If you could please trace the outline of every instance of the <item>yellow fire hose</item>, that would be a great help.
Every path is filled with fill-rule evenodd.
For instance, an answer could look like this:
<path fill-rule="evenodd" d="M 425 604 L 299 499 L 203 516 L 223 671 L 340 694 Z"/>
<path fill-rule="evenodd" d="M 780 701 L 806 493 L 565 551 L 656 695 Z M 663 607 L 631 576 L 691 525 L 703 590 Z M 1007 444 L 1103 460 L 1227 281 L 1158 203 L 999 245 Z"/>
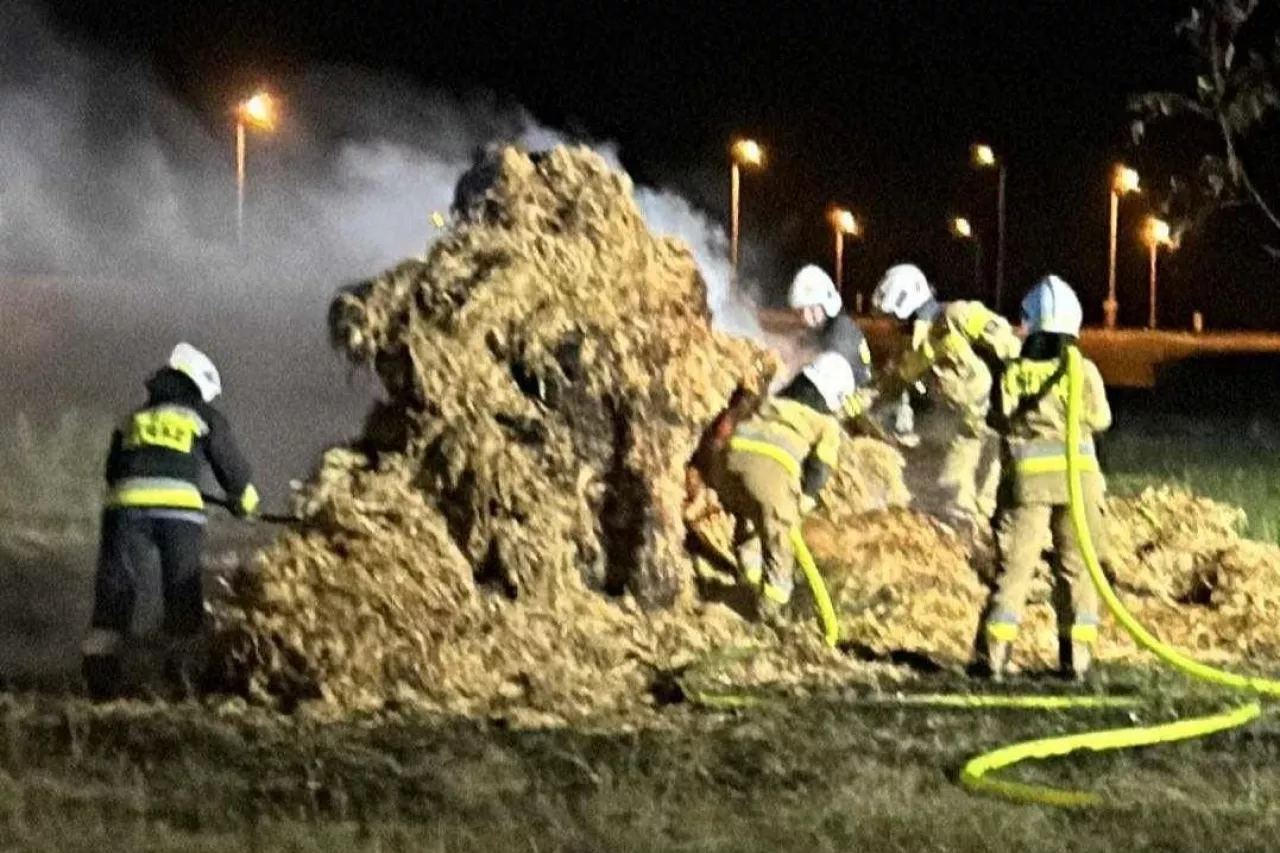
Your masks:
<path fill-rule="evenodd" d="M 790 539 L 796 557 L 815 601 L 826 644 L 831 647 L 835 647 L 839 640 L 839 623 L 831 600 L 823 580 L 812 555 L 803 537 L 801 528 L 798 524 L 791 532 Z"/>
<path fill-rule="evenodd" d="M 1261 703 L 1253 701 L 1222 713 L 1189 719 L 1165 725 L 1119 729 L 1040 739 L 1014 744 L 977 756 L 966 763 L 961 774 L 961 783 L 967 790 L 995 795 L 1014 800 L 1066 806 L 1091 805 L 1099 802 L 1096 795 L 990 778 L 987 774 L 1028 759 L 1061 756 L 1080 749 L 1102 751 L 1171 742 L 1200 737 L 1245 725 L 1261 715 Z M 1067 422 L 1067 469 L 1069 504 L 1073 531 L 1092 580 L 1109 612 L 1140 646 L 1189 677 L 1234 690 L 1265 696 L 1280 696 L 1280 681 L 1236 674 L 1200 663 L 1156 638 L 1129 613 L 1108 582 L 1099 561 L 1085 512 L 1079 449 L 1081 439 L 1080 414 L 1083 393 L 1082 356 L 1074 345 L 1066 351 L 1068 391 Z M 1079 697 L 1080 707 L 1091 701 L 1089 697 Z"/>
<path fill-rule="evenodd" d="M 1261 716 L 1261 702 L 1252 700 L 1223 712 L 1160 725 L 1119 728 L 1044 738 L 1011 744 L 973 757 L 961 769 L 960 784 L 970 792 L 997 796 L 1012 801 L 1068 807 L 1091 806 L 1102 801 L 1098 794 L 993 778 L 994 772 L 1028 760 L 1063 756 L 1079 750 L 1106 751 L 1180 741 L 1210 735 L 1243 726 Z M 1084 507 L 1079 446 L 1081 440 L 1080 413 L 1083 393 L 1082 356 L 1074 345 L 1066 349 L 1068 393 L 1066 446 L 1069 507 L 1074 534 L 1092 580 L 1110 614 L 1140 646 L 1191 678 L 1256 696 L 1280 696 L 1280 680 L 1240 675 L 1200 663 L 1156 638 L 1130 614 L 1107 581 L 1095 548 Z M 887 702 L 910 707 L 1007 708 L 1042 710 L 1067 710 L 1130 707 L 1140 703 L 1135 697 L 930 694 L 888 697 Z M 827 642 L 833 646 L 838 638 L 838 624 L 826 589 L 798 527 L 791 535 L 798 561 L 813 592 Z M 751 696 L 691 692 L 692 701 L 722 710 L 758 704 Z"/>
<path fill-rule="evenodd" d="M 832 601 L 811 552 L 803 538 L 801 526 L 797 525 L 791 532 L 790 539 L 798 563 L 814 598 L 815 606 L 826 644 L 834 648 L 839 640 L 839 625 Z M 736 564 L 736 560 L 724 543 L 716 541 L 701 524 L 691 524 L 690 528 L 702 546 L 731 566 Z"/>

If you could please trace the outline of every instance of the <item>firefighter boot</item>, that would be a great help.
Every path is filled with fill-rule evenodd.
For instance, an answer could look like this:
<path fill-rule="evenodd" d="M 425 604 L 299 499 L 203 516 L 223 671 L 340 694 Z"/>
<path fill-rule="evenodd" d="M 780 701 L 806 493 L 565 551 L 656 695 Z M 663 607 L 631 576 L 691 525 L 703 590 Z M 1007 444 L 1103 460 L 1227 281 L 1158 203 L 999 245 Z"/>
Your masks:
<path fill-rule="evenodd" d="M 791 598 L 791 590 L 787 588 L 781 588 L 766 580 L 762 583 L 757 601 L 757 611 L 761 621 L 770 627 L 777 628 L 787 621 L 787 614 Z"/>
<path fill-rule="evenodd" d="M 205 691 L 209 664 L 208 650 L 203 636 L 197 635 L 170 638 L 164 666 L 164 679 L 172 700 L 181 702 L 196 699 Z"/>
<path fill-rule="evenodd" d="M 1092 660 L 1092 645 L 1086 642 L 1074 641 L 1067 637 L 1060 637 L 1059 642 L 1059 672 L 1062 678 L 1079 682 L 1084 682 L 1087 678 Z"/>
<path fill-rule="evenodd" d="M 997 683 L 1003 682 L 1008 672 L 1012 653 L 1012 642 L 994 639 L 990 644 L 988 651 L 988 662 L 990 669 L 991 679 Z"/>
<path fill-rule="evenodd" d="M 1068 677 L 1077 682 L 1083 682 L 1087 679 L 1092 661 L 1092 648 L 1090 644 L 1081 642 L 1072 642 L 1070 646 L 1070 659 L 1064 669 Z"/>
<path fill-rule="evenodd" d="M 90 699 L 95 702 L 105 702 L 120 698 L 123 692 L 123 667 L 120 657 L 115 654 L 92 654 L 83 657 L 81 671 Z"/>

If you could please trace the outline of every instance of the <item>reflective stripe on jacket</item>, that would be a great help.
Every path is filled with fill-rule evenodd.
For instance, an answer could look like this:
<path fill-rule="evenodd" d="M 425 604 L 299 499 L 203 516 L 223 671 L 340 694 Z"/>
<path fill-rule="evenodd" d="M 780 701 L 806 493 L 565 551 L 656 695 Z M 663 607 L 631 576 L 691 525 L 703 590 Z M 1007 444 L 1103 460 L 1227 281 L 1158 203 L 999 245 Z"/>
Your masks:
<path fill-rule="evenodd" d="M 200 486 L 203 463 L 208 463 L 216 480 L 236 506 L 247 511 L 257 503 L 257 495 L 250 482 L 250 468 L 232 438 L 229 426 L 220 412 L 202 401 L 199 390 L 187 376 L 165 367 L 148 381 L 148 404 L 132 412 L 114 432 L 106 465 L 107 505 L 112 508 L 163 509 L 198 512 L 204 509 Z"/>
<path fill-rule="evenodd" d="M 815 495 L 825 483 L 837 461 L 841 434 L 840 426 L 832 415 L 818 411 L 796 400 L 775 398 L 765 401 L 752 417 L 738 425 L 729 441 L 730 451 L 755 453 L 776 461 L 792 477 L 803 482 L 805 494 Z"/>
<path fill-rule="evenodd" d="M 1010 447 L 1010 454 L 1014 461 L 1015 471 L 1020 475 L 1031 475 L 1051 473 L 1060 475 L 1067 470 L 1066 443 L 1059 441 L 1048 439 L 1024 442 Z M 1082 441 L 1079 446 L 1081 461 L 1081 471 L 1099 471 L 1093 441 Z"/>
<path fill-rule="evenodd" d="M 130 477 L 118 481 L 110 486 L 107 497 L 107 506 L 114 508 L 159 508 L 193 510 L 204 510 L 204 502 L 198 485 L 184 480 L 167 478 Z"/>
<path fill-rule="evenodd" d="M 1058 359 L 1038 360 L 1022 358 L 1009 364 L 1001 380 L 1001 401 L 1006 455 L 1011 462 L 1012 498 L 1018 504 L 1063 504 L 1067 503 L 1066 460 L 1067 377 L 1064 364 Z M 1094 364 L 1086 359 L 1083 363 L 1084 373 L 1081 425 L 1083 437 L 1080 445 L 1082 484 L 1089 494 L 1101 494 L 1105 488 L 1092 436 L 1110 427 L 1111 414 L 1101 376 Z"/>

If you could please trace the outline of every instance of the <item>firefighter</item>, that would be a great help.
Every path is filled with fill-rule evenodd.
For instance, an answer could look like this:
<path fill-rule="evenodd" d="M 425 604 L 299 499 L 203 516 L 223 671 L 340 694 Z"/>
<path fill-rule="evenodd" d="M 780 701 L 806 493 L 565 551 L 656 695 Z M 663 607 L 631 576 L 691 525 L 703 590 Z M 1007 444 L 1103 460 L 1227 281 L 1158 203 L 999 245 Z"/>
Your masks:
<path fill-rule="evenodd" d="M 147 381 L 148 402 L 128 416 L 112 436 L 105 472 L 107 495 L 103 516 L 91 629 L 83 644 L 82 673 L 94 699 L 109 699 L 119 695 L 122 685 L 121 645 L 133 619 L 140 567 L 150 554 L 158 552 L 161 567 L 165 634 L 169 644 L 165 673 L 187 689 L 200 666 L 204 612 L 200 558 L 206 520 L 200 488 L 201 460 L 206 460 L 236 516 L 254 516 L 259 500 L 248 466 L 234 440 L 225 417 L 210 405 L 221 392 L 221 378 L 212 360 L 188 343 L 177 344 L 168 362 Z"/>
<path fill-rule="evenodd" d="M 923 395 L 925 405 L 913 419 L 923 457 L 940 459 L 940 469 L 930 473 L 929 490 L 935 493 L 941 516 L 973 538 L 986 531 L 994 511 L 999 478 L 998 440 L 988 423 L 995 371 L 1018 354 L 1020 343 L 1009 322 L 977 301 L 938 302 L 923 272 L 912 264 L 890 267 L 872 294 L 872 311 L 895 318 L 905 329 L 900 353 L 877 386 L 880 400 L 904 400 L 913 390 Z"/>
<path fill-rule="evenodd" d="M 1076 344 L 1082 320 L 1082 308 L 1071 286 L 1052 274 L 1038 283 L 1022 301 L 1022 319 L 1027 335 L 1020 358 L 1009 365 L 1002 380 L 1002 431 L 1005 454 L 1012 468 L 1007 477 L 999 524 L 1000 574 L 984 620 L 988 662 L 993 677 L 1001 678 L 1006 670 L 1022 613 L 1048 531 L 1059 560 L 1054 603 L 1058 617 L 1062 673 L 1081 680 L 1088 670 L 1098 632 L 1098 598 L 1072 531 L 1066 481 L 1067 347 Z M 1093 435 L 1110 428 L 1111 413 L 1101 376 L 1094 362 L 1082 358 L 1083 392 L 1081 419 L 1082 489 L 1089 529 L 1102 554 L 1106 543 L 1103 519 L 1105 481 L 1097 462 Z"/>
<path fill-rule="evenodd" d="M 726 509 L 736 517 L 734 540 L 743 580 L 757 592 L 758 609 L 764 620 L 775 623 L 791 599 L 794 583 L 794 554 L 790 536 L 802 518 L 816 504 L 816 498 L 835 467 L 842 432 L 836 416 L 856 389 L 855 372 L 843 354 L 831 351 L 822 353 L 777 394 L 763 401 L 753 415 L 736 425 L 728 442 L 724 461 L 718 468 L 716 489 Z"/>
<path fill-rule="evenodd" d="M 843 356 L 853 368 L 856 383 L 860 393 L 848 396 L 842 416 L 849 419 L 857 419 L 871 403 L 872 365 L 871 353 L 863 334 L 856 324 L 843 310 L 842 298 L 831 279 L 820 267 L 811 264 L 800 268 L 789 287 L 788 306 L 799 314 L 805 326 L 816 332 L 818 348 L 822 352 L 833 351 Z"/>

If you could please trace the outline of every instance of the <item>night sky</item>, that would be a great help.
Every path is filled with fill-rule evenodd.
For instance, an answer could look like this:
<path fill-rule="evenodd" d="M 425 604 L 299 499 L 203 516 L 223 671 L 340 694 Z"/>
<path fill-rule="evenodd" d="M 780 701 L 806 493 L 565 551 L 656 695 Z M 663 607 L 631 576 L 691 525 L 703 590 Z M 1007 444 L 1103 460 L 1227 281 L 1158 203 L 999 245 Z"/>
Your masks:
<path fill-rule="evenodd" d="M 831 266 L 831 235 L 822 215 L 829 202 L 843 202 L 867 221 L 867 238 L 847 247 L 848 277 L 866 291 L 889 263 L 910 259 L 921 263 L 947 296 L 975 296 L 969 248 L 946 234 L 950 214 L 969 215 L 984 235 L 988 257 L 994 260 L 994 174 L 968 168 L 968 143 L 985 140 L 1009 163 L 1007 313 L 1035 276 L 1054 270 L 1079 286 L 1090 319 L 1097 319 L 1105 288 L 1107 182 L 1110 165 L 1123 157 L 1150 174 L 1162 165 L 1128 147 L 1127 95 L 1149 89 L 1187 86 L 1191 76 L 1173 27 L 1188 9 L 1186 3 L 989 0 L 915 2 L 665 3 L 331 2 L 121 0 L 112 3 L 54 2 L 59 25 L 109 47 L 149 57 L 168 86 L 211 120 L 256 81 L 280 79 L 316 64 L 348 64 L 400 73 L 425 87 L 460 94 L 490 92 L 527 108 L 544 124 L 618 142 L 624 162 L 640 181 L 675 187 L 721 221 L 728 221 L 727 142 L 738 132 L 760 139 L 770 154 L 768 168 L 744 179 L 744 238 L 765 242 L 786 267 L 812 259 Z M 1211 323 L 1257 321 L 1262 300 L 1253 269 L 1255 258 L 1187 248 L 1168 265 L 1165 325 L 1187 326 L 1191 307 L 1204 307 Z M 1122 226 L 1120 281 L 1123 321 L 1138 324 L 1145 318 L 1146 264 L 1136 233 L 1145 201 L 1134 201 Z M 1199 304 L 1215 295 L 1226 307 Z"/>

